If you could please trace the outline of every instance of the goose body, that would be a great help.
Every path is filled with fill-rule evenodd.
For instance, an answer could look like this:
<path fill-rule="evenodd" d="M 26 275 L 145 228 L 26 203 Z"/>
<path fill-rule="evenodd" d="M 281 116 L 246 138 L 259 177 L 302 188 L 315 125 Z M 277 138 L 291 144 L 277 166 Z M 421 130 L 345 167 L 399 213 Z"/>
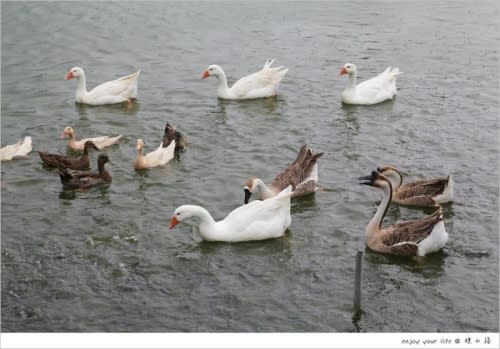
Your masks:
<path fill-rule="evenodd" d="M 203 72 L 202 79 L 212 76 L 217 77 L 217 96 L 222 99 L 229 99 L 233 100 L 242 99 L 252 99 L 275 96 L 280 83 L 287 72 L 289 68 L 279 67 L 270 68 L 275 59 L 272 60 L 267 60 L 262 70 L 244 77 L 234 83 L 230 89 L 228 86 L 226 75 L 223 69 L 217 65 L 211 65 Z"/>
<path fill-rule="evenodd" d="M 144 143 L 142 139 L 138 139 L 136 145 L 137 155 L 134 164 L 134 169 L 140 169 L 151 168 L 164 165 L 170 161 L 174 157 L 175 153 L 176 141 L 172 140 L 168 146 L 164 148 L 163 146 L 163 142 L 160 143 L 159 147 L 155 150 L 145 155 L 144 154 Z"/>
<path fill-rule="evenodd" d="M 74 170 L 84 170 L 89 168 L 89 150 L 92 149 L 99 151 L 96 145 L 91 141 L 86 141 L 84 147 L 82 157 L 78 158 L 56 154 L 52 154 L 45 152 L 38 151 L 40 158 L 45 166 L 51 168 L 55 168 L 62 167 Z"/>
<path fill-rule="evenodd" d="M 374 170 L 370 176 L 359 178 L 365 182 L 360 183 L 380 188 L 383 192 L 383 198 L 374 216 L 370 221 L 366 229 L 366 241 L 369 248 L 375 251 L 382 253 L 404 256 L 423 256 L 440 250 L 445 244 L 448 238 L 448 234 L 445 230 L 441 206 L 431 215 L 415 220 L 398 223 L 388 227 L 382 228 L 382 222 L 384 217 L 391 202 L 392 194 L 392 187 L 390 182 L 387 178 Z"/>
<path fill-rule="evenodd" d="M 316 185 L 318 181 L 318 166 L 317 161 L 324 153 L 313 154 L 311 149 L 305 145 L 300 148 L 297 157 L 292 164 L 276 176 L 271 185 L 266 185 L 261 179 L 252 177 L 247 182 L 244 188 L 245 196 L 245 203 L 248 203 L 249 199 L 253 194 L 256 199 L 265 200 L 276 195 L 286 187 L 291 184 L 295 187 L 292 194 L 292 198 L 314 193 L 317 189 Z"/>
<path fill-rule="evenodd" d="M 87 141 L 91 141 L 100 149 L 108 147 L 118 142 L 122 135 L 114 136 L 102 136 L 91 138 L 87 138 L 77 141 L 76 138 L 75 132 L 73 128 L 69 126 L 66 126 L 62 134 L 62 138 L 66 137 L 68 138 L 67 147 L 73 150 L 78 151 L 83 151 L 84 145 Z"/>
<path fill-rule="evenodd" d="M 346 104 L 365 105 L 370 105 L 380 103 L 384 101 L 392 99 L 397 94 L 396 80 L 398 75 L 402 74 L 397 67 L 388 67 L 384 72 L 373 78 L 364 81 L 359 84 L 356 84 L 357 74 L 357 69 L 355 65 L 351 63 L 347 63 L 340 71 L 340 75 L 348 74 L 349 80 L 349 86 L 341 93 L 341 101 Z"/>
<path fill-rule="evenodd" d="M 290 198 L 292 191 L 292 187 L 290 186 L 277 195 L 265 201 L 254 201 L 247 205 L 240 206 L 228 214 L 225 219 L 216 222 L 207 210 L 202 207 L 194 205 L 184 205 L 179 207 L 175 210 L 170 222 L 170 229 L 174 227 L 180 222 L 187 218 L 194 217 L 199 219 L 198 227 L 201 235 L 205 240 L 212 241 L 236 242 L 268 239 L 282 236 L 291 223 L 290 208 Z"/>
<path fill-rule="evenodd" d="M 25 136 L 23 140 L 19 140 L 16 144 L 10 145 L 5 146 L 0 149 L 0 161 L 6 161 L 26 157 L 32 150 L 32 140 L 31 136 Z"/>
<path fill-rule="evenodd" d="M 420 180 L 409 183 L 403 184 L 403 178 L 399 170 L 391 166 L 386 166 L 376 169 L 390 181 L 393 189 L 392 201 L 400 205 L 415 206 L 434 206 L 445 203 L 450 202 L 454 200 L 454 182 L 452 176 L 450 175 L 446 177 L 431 179 Z"/>
<path fill-rule="evenodd" d="M 111 176 L 104 166 L 109 160 L 108 155 L 102 152 L 97 159 L 98 165 L 98 172 L 84 171 L 74 171 L 63 167 L 59 167 L 58 172 L 62 183 L 65 188 L 71 189 L 86 188 L 102 184 L 110 184 L 112 180 Z"/>
<path fill-rule="evenodd" d="M 75 94 L 75 100 L 79 103 L 91 105 L 100 105 L 113 104 L 125 102 L 131 102 L 131 100 L 137 98 L 137 86 L 138 78 L 140 74 L 140 70 L 134 73 L 115 80 L 109 81 L 99 85 L 90 91 L 87 91 L 86 84 L 86 79 L 84 71 L 81 67 L 73 67 L 68 72 L 66 76 L 66 81 L 75 78 L 77 79 L 77 88 Z"/>

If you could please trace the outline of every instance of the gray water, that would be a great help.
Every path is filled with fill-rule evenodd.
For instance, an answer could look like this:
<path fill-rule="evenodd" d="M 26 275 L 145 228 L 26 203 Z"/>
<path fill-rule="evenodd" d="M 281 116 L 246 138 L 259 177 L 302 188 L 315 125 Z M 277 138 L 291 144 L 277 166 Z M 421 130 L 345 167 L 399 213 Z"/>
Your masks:
<path fill-rule="evenodd" d="M 499 7 L 496 1 L 404 2 L 80 2 L 2 2 L 1 144 L 11 144 L 26 134 L 33 136 L 33 149 L 63 153 L 67 150 L 59 135 L 67 124 L 75 128 L 78 138 L 109 134 L 124 134 L 120 144 L 110 149 L 112 186 L 82 191 L 64 191 L 56 173 L 43 168 L 35 151 L 27 159 L 1 163 L 2 330 L 7 332 L 98 331 L 176 332 L 183 331 L 242 332 L 372 332 L 499 331 L 498 220 Z M 382 197 L 375 188 L 358 185 L 357 179 L 384 163 L 399 167 L 408 179 L 454 175 L 456 201 L 444 207 L 445 226 L 451 238 L 443 250 L 419 260 L 380 255 L 365 248 L 364 231 Z M 315 152 L 326 152 L 319 162 L 320 191 L 292 203 L 292 223 L 286 238 L 236 244 L 203 242 L 190 222 L 168 230 L 169 219 L 177 205 L 190 203 L 205 206 L 217 220 L 243 203 L 243 184 L 251 174 L 269 182 L 294 159 L 300 146 L 306 142 Z M 216 99 L 214 79 L 199 79 L 209 63 L 223 66 L 231 83 L 261 68 L 268 57 L 290 68 L 276 98 L 250 101 L 223 101 Z M 138 99 L 132 109 L 121 106 L 85 107 L 74 103 L 75 81 L 64 81 L 65 72 L 75 65 L 86 70 L 88 88 L 141 69 Z M 396 100 L 371 107 L 343 107 L 338 97 L 348 81 L 337 73 L 345 62 L 357 63 L 360 81 L 373 76 L 393 64 L 401 69 Z M 174 124 L 188 139 L 187 151 L 166 166 L 142 172 L 133 171 L 136 138 L 143 138 L 149 151 L 159 143 L 166 120 Z M 355 254 L 363 250 L 363 313 L 354 317 L 352 308 Z M 391 206 L 385 224 L 421 217 L 432 210 Z"/>

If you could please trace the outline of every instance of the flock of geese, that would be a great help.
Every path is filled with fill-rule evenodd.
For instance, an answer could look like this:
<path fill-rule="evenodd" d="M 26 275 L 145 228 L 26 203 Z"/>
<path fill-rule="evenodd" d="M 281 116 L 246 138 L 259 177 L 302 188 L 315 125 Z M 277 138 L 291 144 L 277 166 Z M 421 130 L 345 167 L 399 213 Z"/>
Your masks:
<path fill-rule="evenodd" d="M 379 188 L 383 193 L 383 198 L 366 229 L 366 243 L 370 249 L 382 253 L 404 256 L 422 256 L 439 250 L 445 245 L 448 235 L 445 230 L 442 209 L 439 205 L 453 200 L 453 181 L 452 176 L 403 184 L 403 177 L 399 170 L 390 166 L 376 168 L 369 176 L 359 178 L 363 184 Z M 305 145 L 300 148 L 295 160 L 269 184 L 258 178 L 251 177 L 244 186 L 244 204 L 231 212 L 222 220 L 216 222 L 205 208 L 193 205 L 182 205 L 175 210 L 170 220 L 170 228 L 191 217 L 198 218 L 199 231 L 204 240 L 235 242 L 276 238 L 284 235 L 291 223 L 290 202 L 292 198 L 313 193 L 317 190 L 318 174 L 318 160 L 324 153 L 314 153 Z M 111 183 L 112 178 L 104 165 L 110 161 L 108 153 L 100 153 L 97 160 L 98 172 L 89 171 L 89 150 L 100 151 L 117 143 L 123 135 L 102 136 L 77 140 L 74 129 L 67 125 L 61 136 L 68 139 L 67 148 L 82 153 L 80 158 L 38 151 L 42 164 L 48 168 L 56 168 L 63 186 L 72 189 L 86 188 L 97 185 Z M 215 77 L 217 81 L 217 96 L 222 99 L 255 99 L 275 96 L 280 83 L 288 71 L 286 67 L 271 67 L 275 60 L 267 60 L 261 70 L 242 78 L 229 87 L 224 69 L 217 65 L 210 65 L 202 74 L 202 78 Z M 397 92 L 396 83 L 397 76 L 401 73 L 397 67 L 389 67 L 377 76 L 357 84 L 357 68 L 353 63 L 347 63 L 340 70 L 339 75 L 348 75 L 349 85 L 341 94 L 342 102 L 348 104 L 371 105 L 394 98 Z M 74 67 L 66 74 L 66 80 L 77 79 L 75 102 L 91 105 L 123 103 L 131 104 L 137 97 L 137 82 L 141 71 L 102 84 L 87 92 L 85 72 L 81 67 Z M 144 140 L 138 139 L 136 145 L 137 154 L 134 163 L 134 169 L 146 169 L 164 165 L 172 159 L 176 153 L 183 151 L 185 144 L 183 135 L 167 122 L 160 145 L 152 152 L 144 154 Z M 391 203 L 409 206 L 438 206 L 434 213 L 417 220 L 403 222 L 382 228 L 382 221 Z M 1 161 L 25 157 L 32 151 L 32 140 L 28 135 L 23 141 L 0 148 Z M 255 200 L 248 202 L 252 196 Z"/>

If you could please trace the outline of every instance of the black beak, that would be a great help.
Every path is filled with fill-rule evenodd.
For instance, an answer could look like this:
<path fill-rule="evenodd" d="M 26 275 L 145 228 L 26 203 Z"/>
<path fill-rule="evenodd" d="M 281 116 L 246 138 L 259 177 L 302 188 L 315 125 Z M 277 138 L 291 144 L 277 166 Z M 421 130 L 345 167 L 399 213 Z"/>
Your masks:
<path fill-rule="evenodd" d="M 245 188 L 244 191 L 245 193 L 244 204 L 247 204 L 248 203 L 250 198 L 252 194 L 249 189 Z"/>
<path fill-rule="evenodd" d="M 372 184 L 371 177 L 372 176 L 365 176 L 363 177 L 359 177 L 358 179 L 364 182 L 360 182 L 359 184 L 364 185 L 370 185 Z"/>

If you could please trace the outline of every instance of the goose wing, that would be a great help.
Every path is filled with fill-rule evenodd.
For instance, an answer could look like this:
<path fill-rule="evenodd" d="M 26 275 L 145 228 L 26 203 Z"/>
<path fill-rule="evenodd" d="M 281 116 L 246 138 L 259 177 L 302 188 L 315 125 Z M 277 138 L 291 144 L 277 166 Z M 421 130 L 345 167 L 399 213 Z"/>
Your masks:
<path fill-rule="evenodd" d="M 430 235 L 435 225 L 442 220 L 442 210 L 438 209 L 432 214 L 421 219 L 399 223 L 384 229 L 383 231 L 385 235 L 383 242 L 384 244 L 392 249 L 394 248 L 396 252 L 403 253 L 406 251 L 413 251 L 415 247 L 411 247 L 412 244 L 416 245 L 421 241 Z"/>

